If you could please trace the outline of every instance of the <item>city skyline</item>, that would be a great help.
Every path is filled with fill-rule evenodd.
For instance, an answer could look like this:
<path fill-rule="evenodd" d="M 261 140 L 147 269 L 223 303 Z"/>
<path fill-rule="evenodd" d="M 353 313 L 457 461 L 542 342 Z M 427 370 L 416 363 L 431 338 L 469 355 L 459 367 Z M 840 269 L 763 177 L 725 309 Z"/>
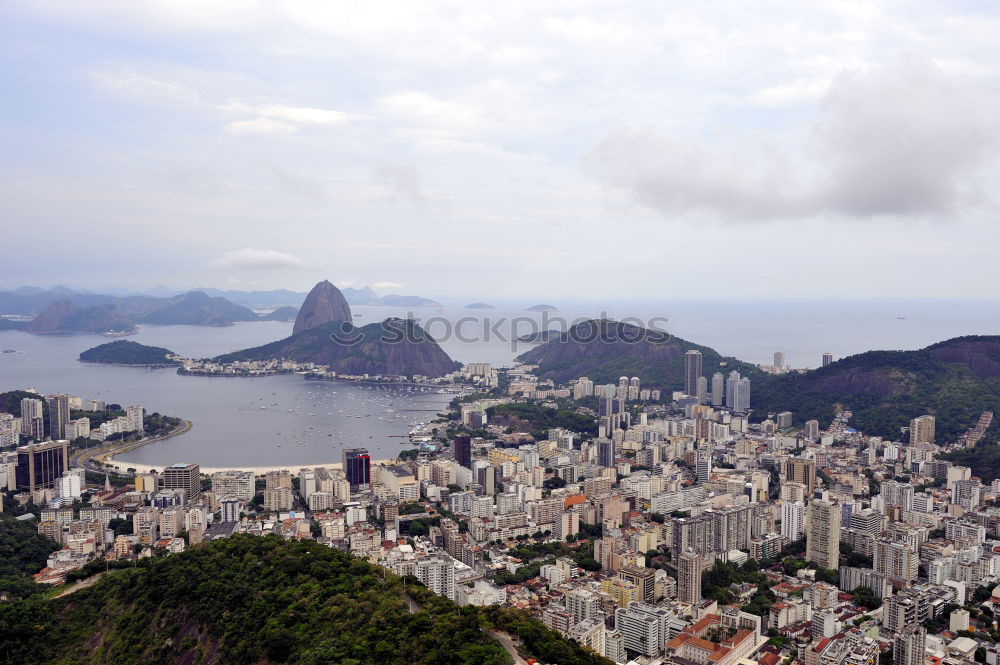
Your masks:
<path fill-rule="evenodd" d="M 876 297 L 992 297 L 1000 232 L 992 220 L 997 205 L 987 185 L 995 178 L 997 13 L 987 5 L 922 3 L 918 8 L 851 2 L 794 7 L 619 7 L 596 2 L 566 10 L 514 4 L 492 10 L 376 5 L 345 15 L 335 6 L 281 2 L 234 11 L 224 3 L 134 6 L 95 1 L 66 4 L 14 2 L 0 8 L 0 76 L 16 101 L 0 111 L 7 152 L 0 160 L 7 240 L 28 247 L 40 226 L 51 230 L 45 263 L 15 251 L 0 276 L 6 285 L 69 283 L 100 289 L 141 281 L 148 285 L 305 289 L 319 279 L 435 297 L 517 298 L 541 290 L 547 298 L 617 298 L 621 289 L 596 271 L 553 270 L 593 259 L 629 267 L 631 299 L 660 298 L 661 286 L 699 273 L 703 290 L 739 298 Z M 740 279 L 707 268 L 719 239 L 745 255 Z M 141 251 L 121 252 L 95 269 L 71 258 L 102 253 L 126 239 Z M 531 261 L 509 262 L 534 247 L 546 248 Z M 931 269 L 912 271 L 914 260 Z"/>

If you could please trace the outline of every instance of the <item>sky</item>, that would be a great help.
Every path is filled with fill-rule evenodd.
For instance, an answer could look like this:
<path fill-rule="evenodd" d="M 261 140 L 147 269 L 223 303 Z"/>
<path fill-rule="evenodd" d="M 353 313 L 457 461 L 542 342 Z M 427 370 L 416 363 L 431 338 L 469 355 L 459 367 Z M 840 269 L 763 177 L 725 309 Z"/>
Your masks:
<path fill-rule="evenodd" d="M 387 293 L 548 301 L 600 299 L 994 298 L 1000 271 L 997 177 L 1000 173 L 1000 8 L 994 2 L 738 2 L 384 2 L 177 0 L 5 0 L 0 9 L 0 226 L 0 288 L 63 283 L 80 287 L 306 289 L 321 279 Z"/>

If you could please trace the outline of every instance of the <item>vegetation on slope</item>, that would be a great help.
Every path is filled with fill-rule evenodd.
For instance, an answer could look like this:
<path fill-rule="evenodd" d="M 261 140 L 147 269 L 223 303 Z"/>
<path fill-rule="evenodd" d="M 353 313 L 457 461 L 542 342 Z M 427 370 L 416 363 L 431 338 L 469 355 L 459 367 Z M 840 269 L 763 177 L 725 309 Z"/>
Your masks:
<path fill-rule="evenodd" d="M 593 321 L 579 323 L 561 336 L 556 336 L 519 356 L 518 361 L 529 364 L 538 364 L 538 375 L 562 383 L 585 375 L 596 383 L 617 383 L 620 376 L 639 377 L 642 384 L 667 390 L 684 389 L 684 356 L 689 349 L 702 351 L 702 374 L 710 379 L 716 371 L 726 375 L 734 369 L 756 381 L 766 375 L 754 366 L 731 358 L 724 357 L 709 347 L 698 345 L 660 331 L 646 329 L 620 322 L 607 320 Z"/>
<path fill-rule="evenodd" d="M 33 598 L 0 605 L 0 634 L 4 634 L 7 661 L 26 665 L 60 663 L 123 665 L 139 662 L 151 664 L 200 663 L 204 665 L 292 663 L 314 665 L 330 663 L 427 664 L 507 664 L 512 660 L 500 643 L 490 636 L 491 620 L 519 635 L 533 655 L 555 663 L 547 654 L 564 654 L 563 665 L 608 663 L 515 610 L 487 612 L 474 607 L 460 607 L 420 586 L 412 577 L 405 581 L 362 560 L 310 541 L 290 542 L 273 537 L 237 536 L 194 547 L 181 554 L 154 560 L 150 567 L 111 572 L 92 587 L 60 599 Z"/>
<path fill-rule="evenodd" d="M 45 567 L 49 554 L 60 547 L 54 541 L 37 533 L 34 522 L 21 522 L 6 514 L 0 514 L 0 593 L 6 593 L 13 597 L 24 597 L 36 593 L 42 588 L 35 584 L 31 576 Z"/>
<path fill-rule="evenodd" d="M 82 351 L 79 357 L 79 361 L 86 362 L 131 365 L 178 365 L 179 361 L 170 359 L 165 356 L 174 353 L 166 348 L 143 345 L 129 340 L 117 340 Z"/>
<path fill-rule="evenodd" d="M 544 439 L 549 429 L 562 428 L 575 432 L 593 435 L 597 435 L 597 425 L 596 418 L 569 410 L 546 407 L 538 404 L 519 403 L 497 405 L 487 410 L 489 422 L 503 426 L 508 425 L 519 431 L 527 431 L 537 439 Z"/>
<path fill-rule="evenodd" d="M 401 375 L 410 376 L 416 374 L 435 377 L 448 373 L 455 368 L 455 364 L 433 339 L 413 321 L 391 318 L 381 322 L 358 327 L 342 321 L 334 321 L 309 328 L 282 340 L 261 346 L 220 356 L 216 360 L 224 363 L 237 361 L 286 359 L 301 362 L 311 362 L 329 366 L 338 373 L 355 375 L 368 374 Z"/>
<path fill-rule="evenodd" d="M 790 410 L 798 423 L 814 418 L 826 426 L 838 406 L 853 412 L 852 424 L 864 432 L 885 437 L 900 438 L 902 427 L 908 427 L 911 418 L 930 413 L 935 416 L 938 442 L 953 441 L 976 422 L 982 411 L 1000 412 L 1000 364 L 994 358 L 1000 357 L 1000 337 L 969 337 L 945 341 L 917 351 L 873 351 L 849 357 L 813 371 L 776 377 L 752 388 L 751 403 L 759 420 L 771 412 Z"/>

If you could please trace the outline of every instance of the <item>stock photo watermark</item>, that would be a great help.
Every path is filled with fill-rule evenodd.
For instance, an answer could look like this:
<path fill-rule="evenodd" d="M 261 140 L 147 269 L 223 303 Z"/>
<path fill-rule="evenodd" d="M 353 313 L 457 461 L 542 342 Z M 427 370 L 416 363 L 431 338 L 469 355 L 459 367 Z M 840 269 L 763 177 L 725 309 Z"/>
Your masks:
<path fill-rule="evenodd" d="M 554 338 L 577 344 L 606 343 L 638 343 L 643 342 L 664 343 L 671 338 L 665 327 L 670 319 L 656 316 L 648 318 L 630 317 L 611 319 L 605 311 L 596 318 L 582 317 L 570 319 L 542 311 L 540 316 L 485 317 L 465 316 L 452 319 L 441 315 L 422 318 L 413 312 L 408 312 L 405 319 L 388 319 L 381 323 L 380 342 L 392 344 L 421 342 L 430 339 L 438 343 L 456 341 L 464 344 L 487 343 L 508 343 L 512 351 L 517 351 L 517 345 L 549 341 Z M 339 329 L 330 333 L 330 339 L 339 345 L 352 346 L 368 339 L 359 329 L 346 322 Z"/>

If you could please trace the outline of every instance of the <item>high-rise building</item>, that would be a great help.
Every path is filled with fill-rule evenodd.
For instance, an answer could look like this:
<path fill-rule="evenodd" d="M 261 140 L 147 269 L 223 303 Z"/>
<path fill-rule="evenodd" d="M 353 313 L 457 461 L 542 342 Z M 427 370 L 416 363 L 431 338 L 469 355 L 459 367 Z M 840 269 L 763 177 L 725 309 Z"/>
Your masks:
<path fill-rule="evenodd" d="M 636 586 L 639 591 L 639 597 L 642 602 L 652 604 L 655 600 L 655 570 L 641 566 L 625 565 L 620 568 L 619 574 L 619 578 Z"/>
<path fill-rule="evenodd" d="M 454 453 L 455 461 L 461 466 L 471 470 L 472 468 L 472 451 L 471 436 L 464 434 L 459 434 L 455 436 L 452 444 Z"/>
<path fill-rule="evenodd" d="M 66 429 L 70 419 L 69 396 L 64 394 L 53 395 L 48 397 L 49 415 L 49 433 L 52 439 L 57 440 L 66 439 Z"/>
<path fill-rule="evenodd" d="M 695 348 L 686 352 L 685 357 L 685 369 L 684 392 L 688 395 L 695 395 L 698 377 L 702 376 L 702 353 Z"/>
<path fill-rule="evenodd" d="M 819 424 L 818 420 L 813 419 L 805 422 L 803 431 L 805 438 L 814 441 L 818 440 L 819 436 Z"/>
<path fill-rule="evenodd" d="M 833 358 L 832 353 L 823 353 L 822 358 L 822 366 L 827 366 L 833 363 Z"/>
<path fill-rule="evenodd" d="M 136 405 L 127 407 L 126 416 L 127 422 L 126 431 L 142 432 L 144 429 L 144 407 Z"/>
<path fill-rule="evenodd" d="M 778 369 L 783 369 L 785 366 L 785 356 L 784 352 L 778 351 L 774 353 L 773 366 Z"/>
<path fill-rule="evenodd" d="M 683 552 L 678 561 L 678 582 L 677 587 L 678 599 L 689 604 L 699 604 L 702 598 L 701 587 L 702 568 L 700 555 L 692 549 Z"/>
<path fill-rule="evenodd" d="M 371 484 L 371 463 L 369 451 L 365 448 L 352 448 L 343 450 L 343 468 L 347 479 L 353 492 L 361 491 L 369 489 Z"/>
<path fill-rule="evenodd" d="M 165 468 L 162 475 L 162 489 L 167 490 L 181 489 L 185 491 L 186 501 L 191 502 L 201 496 L 201 487 L 200 468 L 199 464 L 176 463 Z"/>
<path fill-rule="evenodd" d="M 786 464 L 786 481 L 793 482 L 801 484 L 805 486 L 807 496 L 811 496 L 815 488 L 816 480 L 816 468 L 815 461 L 810 459 L 796 458 L 789 458 Z"/>
<path fill-rule="evenodd" d="M 726 407 L 735 412 L 744 412 L 750 409 L 750 379 L 741 376 L 739 372 L 734 370 L 729 375 L 726 381 Z"/>
<path fill-rule="evenodd" d="M 891 578 L 896 578 L 915 583 L 918 574 L 919 558 L 917 551 L 907 543 L 890 541 L 882 539 L 875 539 L 872 569 L 877 573 L 883 574 Z"/>
<path fill-rule="evenodd" d="M 809 522 L 806 546 L 806 559 L 815 563 L 826 569 L 838 570 L 839 566 L 839 555 L 841 523 L 841 512 L 839 506 L 826 501 L 818 500 L 812 500 L 809 507 Z"/>
<path fill-rule="evenodd" d="M 911 420 L 909 441 L 911 445 L 921 443 L 935 443 L 935 417 L 931 415 L 923 415 Z"/>
<path fill-rule="evenodd" d="M 926 659 L 926 630 L 918 624 L 911 624 L 893 638 L 893 659 L 894 665 L 923 665 Z"/>
<path fill-rule="evenodd" d="M 21 433 L 32 437 L 37 440 L 41 440 L 45 437 L 44 426 L 44 408 L 42 400 L 31 398 L 23 398 L 21 401 Z"/>
<path fill-rule="evenodd" d="M 221 498 L 229 496 L 248 502 L 252 500 L 255 494 L 255 480 L 252 472 L 231 470 L 233 471 L 220 471 L 212 474 L 212 490 L 215 495 Z"/>
<path fill-rule="evenodd" d="M 725 379 L 722 373 L 718 372 L 713 374 L 711 384 L 711 406 L 722 406 L 725 402 Z"/>
<path fill-rule="evenodd" d="M 240 521 L 240 501 L 235 497 L 231 496 L 227 496 L 221 499 L 221 522 L 231 523 Z"/>
<path fill-rule="evenodd" d="M 775 419 L 777 429 L 782 430 L 792 427 L 793 415 L 792 411 L 783 411 L 776 414 Z"/>
<path fill-rule="evenodd" d="M 781 536 L 791 541 L 795 541 L 801 539 L 804 531 L 805 513 L 805 505 L 797 501 L 784 501 L 781 507 Z"/>
<path fill-rule="evenodd" d="M 597 440 L 597 462 L 599 466 L 606 468 L 610 468 L 615 466 L 615 444 L 611 439 L 604 438 Z"/>
<path fill-rule="evenodd" d="M 42 443 L 33 443 L 17 448 L 17 465 L 15 473 L 17 489 L 22 492 L 32 492 L 36 489 L 43 488 L 56 488 L 59 477 L 69 470 L 69 442 L 65 440 L 55 440 Z"/>
<path fill-rule="evenodd" d="M 706 483 L 710 480 L 712 469 L 712 459 L 709 451 L 699 451 L 699 452 L 696 458 L 696 479 L 698 484 L 702 484 Z"/>
<path fill-rule="evenodd" d="M 697 402 L 699 405 L 708 403 L 708 382 L 706 378 L 702 376 L 697 378 L 696 383 L 695 394 Z"/>

